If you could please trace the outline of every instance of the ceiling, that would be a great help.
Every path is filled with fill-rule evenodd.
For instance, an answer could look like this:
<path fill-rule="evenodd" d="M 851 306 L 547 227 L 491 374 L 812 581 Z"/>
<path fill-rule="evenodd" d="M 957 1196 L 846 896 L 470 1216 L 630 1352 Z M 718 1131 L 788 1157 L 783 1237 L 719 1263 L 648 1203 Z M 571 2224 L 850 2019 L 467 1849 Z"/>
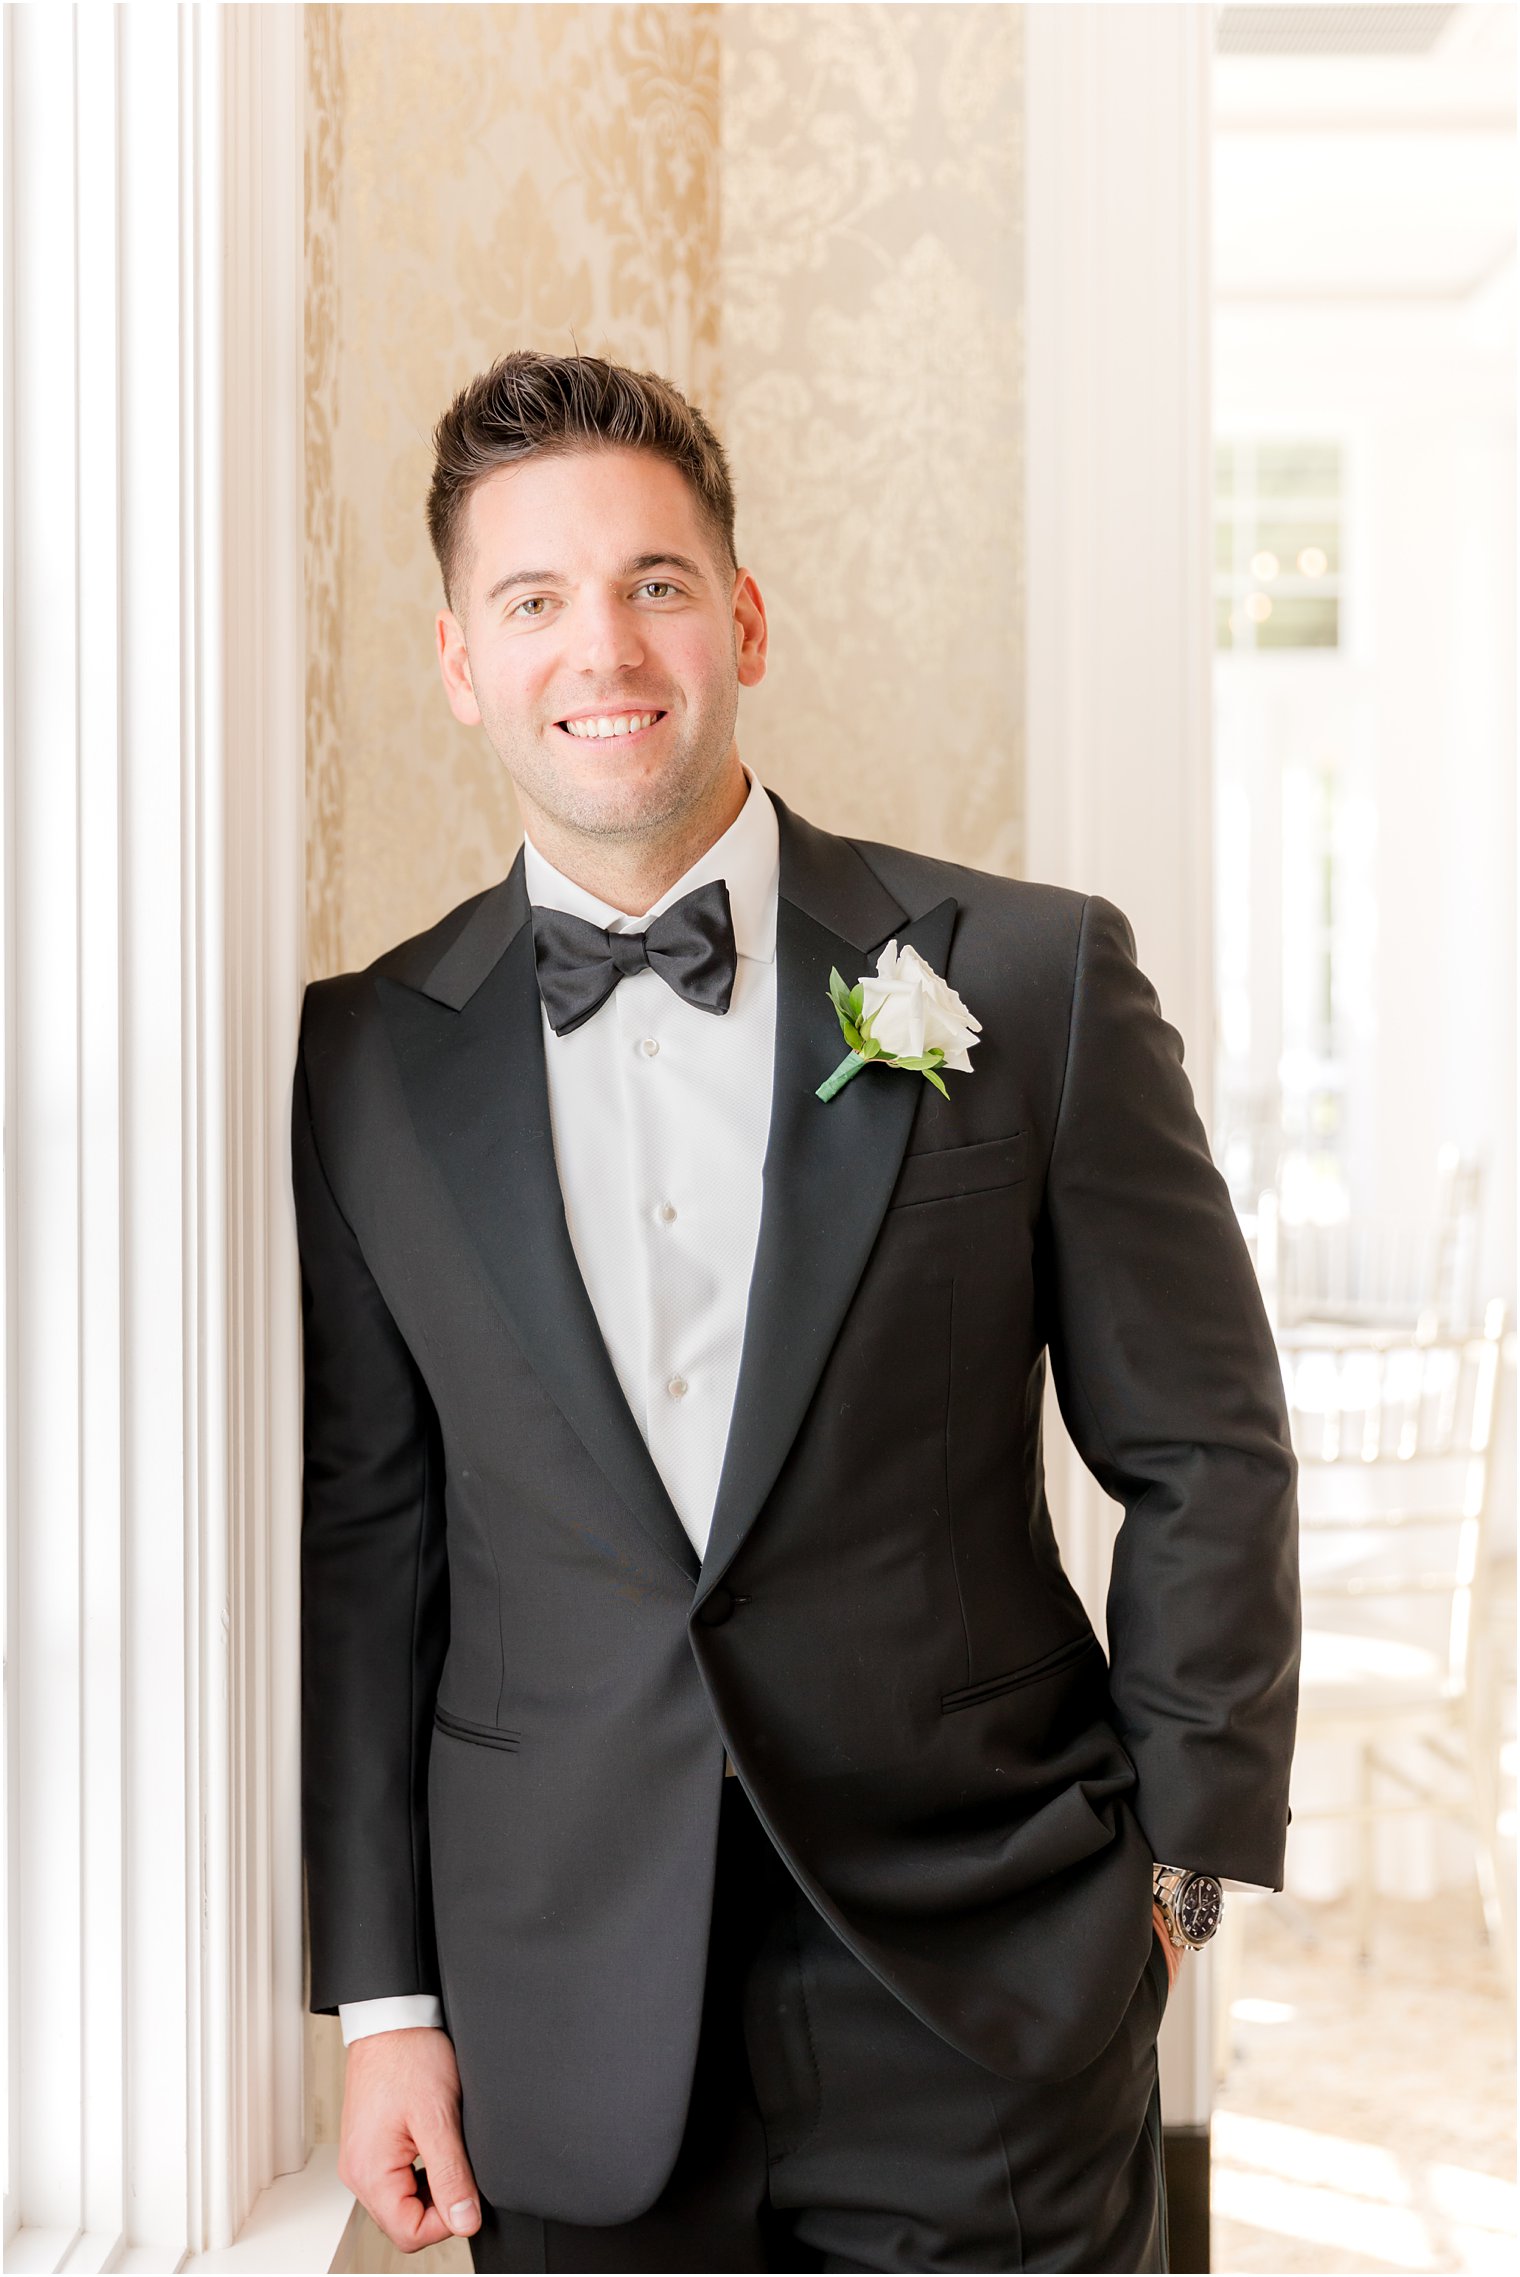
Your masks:
<path fill-rule="evenodd" d="M 1517 210 L 1516 137 L 1517 8 L 1507 0 L 1440 6 L 1214 5 L 1214 286 L 1220 299 L 1469 302 L 1513 292 Z"/>
<path fill-rule="evenodd" d="M 1217 51 L 1221 53 L 1325 54 L 1426 53 L 1438 42 L 1457 10 L 1454 0 L 1438 5 L 1424 5 L 1408 0 L 1406 5 L 1223 5 L 1215 7 Z"/>

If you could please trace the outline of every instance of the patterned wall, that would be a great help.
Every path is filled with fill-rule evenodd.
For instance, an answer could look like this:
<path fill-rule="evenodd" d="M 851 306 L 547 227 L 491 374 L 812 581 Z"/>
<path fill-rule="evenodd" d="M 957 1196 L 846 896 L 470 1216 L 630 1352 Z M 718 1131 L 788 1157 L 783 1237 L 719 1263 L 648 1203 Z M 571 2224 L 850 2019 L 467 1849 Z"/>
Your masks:
<path fill-rule="evenodd" d="M 758 6 L 723 9 L 721 265 L 724 434 L 734 467 L 741 555 L 765 594 L 772 639 L 766 679 L 741 708 L 740 749 L 788 801 L 820 824 L 1015 873 L 1022 855 L 1021 10 L 1013 6 Z"/>
<path fill-rule="evenodd" d="M 330 267 L 338 345 L 326 415 L 311 422 L 324 447 L 310 475 L 337 503 L 324 540 L 333 558 L 311 564 L 312 636 L 333 666 L 310 680 L 309 763 L 315 786 L 312 854 L 310 932 L 313 972 L 360 964 L 504 873 L 522 836 L 511 784 L 479 729 L 462 728 L 447 710 L 435 659 L 432 622 L 442 597 L 424 523 L 432 427 L 456 389 L 509 345 L 584 350 L 662 372 L 706 405 L 716 400 L 720 305 L 717 273 L 718 15 L 716 6 L 352 6 L 310 10 L 312 74 L 342 116 L 337 135 L 312 122 L 326 162 L 313 170 L 312 290 L 319 307 Z M 336 627 L 317 621 L 323 593 L 337 594 Z"/>
<path fill-rule="evenodd" d="M 339 369 L 338 280 L 340 189 L 344 121 L 341 10 L 334 6 L 308 5 L 305 10 L 306 113 L 305 142 L 305 272 L 306 810 L 308 965 L 314 975 L 340 970 L 344 835 L 343 772 L 339 728 L 344 626 L 339 591 L 339 496 L 335 464 Z"/>
<path fill-rule="evenodd" d="M 452 720 L 438 679 L 431 622 L 441 597 L 423 522 L 431 427 L 456 387 L 510 344 L 586 350 L 666 373 L 714 418 L 735 466 L 740 557 L 759 580 L 772 629 L 768 678 L 741 698 L 739 746 L 763 778 L 812 819 L 1012 872 L 1022 859 L 1020 8 L 1013 5 L 308 6 L 308 762 L 310 971 L 357 966 L 504 873 L 522 835 L 511 785 L 480 732 Z"/>

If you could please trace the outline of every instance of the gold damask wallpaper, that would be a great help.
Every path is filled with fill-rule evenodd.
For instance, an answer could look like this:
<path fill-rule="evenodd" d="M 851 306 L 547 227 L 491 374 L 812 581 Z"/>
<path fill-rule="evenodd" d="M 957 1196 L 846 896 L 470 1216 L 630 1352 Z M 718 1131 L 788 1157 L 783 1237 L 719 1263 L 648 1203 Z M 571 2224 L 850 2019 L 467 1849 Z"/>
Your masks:
<path fill-rule="evenodd" d="M 740 708 L 740 750 L 785 799 L 820 824 L 1013 873 L 1022 859 L 1021 11 L 1014 6 L 740 6 L 721 10 L 721 310 L 724 434 L 734 468 L 741 556 L 765 594 L 772 637 L 767 677 Z"/>
<path fill-rule="evenodd" d="M 438 678 L 431 623 L 441 595 L 423 521 L 431 427 L 458 385 L 510 345 L 589 350 L 664 372 L 705 408 L 728 444 L 737 486 L 739 555 L 761 584 L 772 629 L 768 678 L 741 698 L 739 745 L 765 781 L 817 822 L 1016 872 L 1022 855 L 1021 11 L 1016 5 L 309 6 L 307 10 L 309 970 L 357 966 L 505 872 L 522 835 L 510 783 L 481 734 L 452 720 Z"/>
<path fill-rule="evenodd" d="M 306 813 L 308 964 L 314 975 L 341 969 L 342 864 L 344 843 L 343 758 L 338 731 L 344 634 L 339 586 L 339 505 L 334 443 L 338 404 L 338 207 L 344 115 L 341 69 L 340 10 L 331 6 L 308 6 L 305 13 L 306 117 L 305 146 L 305 289 Z"/>
<path fill-rule="evenodd" d="M 314 333 L 336 328 L 333 368 L 308 347 L 309 385 L 325 399 L 307 424 L 318 450 L 308 472 L 333 509 L 311 514 L 308 628 L 320 661 L 309 677 L 308 772 L 312 787 L 309 931 L 313 973 L 358 965 L 504 873 L 522 836 L 510 783 L 480 731 L 461 728 L 445 705 L 432 639 L 441 592 L 424 522 L 432 426 L 458 387 L 511 344 L 592 351 L 663 372 L 705 404 L 714 401 L 720 324 L 717 276 L 718 38 L 715 6 L 352 6 L 308 8 L 309 185 L 308 258 Z"/>

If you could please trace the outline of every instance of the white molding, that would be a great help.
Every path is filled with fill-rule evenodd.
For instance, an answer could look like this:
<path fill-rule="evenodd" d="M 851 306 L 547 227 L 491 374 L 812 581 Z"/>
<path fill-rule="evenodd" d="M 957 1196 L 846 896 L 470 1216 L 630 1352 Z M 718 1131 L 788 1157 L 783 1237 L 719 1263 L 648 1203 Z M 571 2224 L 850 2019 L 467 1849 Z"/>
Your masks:
<path fill-rule="evenodd" d="M 16 2268 L 178 2269 L 194 2251 L 228 2245 L 270 2181 L 306 2164 L 296 1715 L 299 1317 L 286 1136 L 303 956 L 302 11 L 300 7 L 5 11 L 5 900 L 8 2011 L 11 2097 L 7 2261 Z"/>
<path fill-rule="evenodd" d="M 1120 8 L 1079 4 L 1029 8 L 1026 35 L 1026 242 L 1029 772 L 1026 827 L 1029 875 L 1105 894 L 1131 915 L 1141 959 L 1188 1044 L 1190 1070 L 1208 1060 L 1212 1024 L 1211 865 L 1211 598 L 1208 223 L 1210 30 L 1207 11 L 1181 4 Z M 1201 1104 L 1210 1087 L 1193 1076 Z"/>
<path fill-rule="evenodd" d="M 361 2210 L 336 2175 L 337 2146 L 321 2145 L 312 2151 L 303 2171 L 282 2176 L 263 2191 L 233 2244 L 194 2255 L 183 2265 L 187 2272 L 237 2271 L 250 2277 L 283 2277 L 283 2273 L 342 2271 L 363 2265 L 353 2259 L 353 2247 L 361 2222 Z"/>
<path fill-rule="evenodd" d="M 86 1801 L 120 1821 L 126 1755 L 100 1744 L 95 1669 L 84 1670 L 86 1639 L 99 1634 L 113 1658 L 123 1569 L 109 1509 L 98 1504 L 121 1433 L 112 1390 L 85 1369 L 121 1333 L 110 1278 L 120 1234 L 112 1177 L 117 1102 L 90 1089 L 113 1042 L 109 992 L 94 999 L 106 1016 L 91 1026 L 81 1013 L 81 969 L 106 949 L 83 897 L 100 880 L 113 817 L 82 812 L 89 786 L 116 787 L 97 759 L 101 728 L 114 739 L 115 675 L 89 684 L 79 665 L 77 623 L 92 597 L 110 602 L 116 561 L 114 484 L 81 511 L 72 380 L 83 347 L 75 265 L 92 276 L 101 235 L 88 158 L 76 141 L 86 120 L 99 126 L 98 75 L 79 68 L 71 13 L 7 11 L 5 322 L 7 593 L 6 624 L 6 1381 L 10 1587 L 7 1604 L 8 2010 L 12 2102 L 6 2233 L 23 2220 L 68 2247 L 81 2232 L 115 2228 L 116 2206 L 100 2207 L 91 2153 L 96 2134 L 81 2126 L 88 2054 L 118 2041 L 121 1988 L 99 1978 L 111 1921 L 86 1882 Z M 93 154 L 114 177 L 112 142 Z M 101 2006 L 85 2019 L 86 1988 L 98 1991 Z M 104 1870 L 120 1877 L 120 1845 Z M 103 1537 L 108 1562 L 90 1569 Z"/>
<path fill-rule="evenodd" d="M 1209 247 L 1211 9 L 1176 4 L 1123 7 L 1081 1 L 1025 9 L 1026 429 L 1026 869 L 1029 876 L 1105 895 L 1130 916 L 1140 962 L 1185 1041 L 1187 1070 L 1205 1125 L 1212 1107 L 1211 461 Z M 1075 1454 L 1050 1393 L 1045 1405 L 1046 1467 L 1063 1558 L 1101 1633 L 1113 1533 L 1120 1514 Z M 1210 2106 L 1206 1980 L 1190 1962 L 1163 2031 L 1163 2090 L 1169 2123 L 1200 2122 Z"/>
<path fill-rule="evenodd" d="M 235 1179 L 230 1369 L 235 1480 L 229 1530 L 230 1601 L 239 1608 L 232 1744 L 239 1848 L 228 1908 L 238 1933 L 230 1964 L 243 2019 L 235 2073 L 249 2104 L 233 2150 L 232 2198 L 211 2234 L 225 2236 L 271 2179 L 306 2163 L 304 1938 L 299 1807 L 300 1318 L 298 1265 L 289 1171 L 290 1096 L 305 960 L 304 261 L 304 45 L 301 7 L 225 7 L 227 159 L 226 607 L 226 801 L 229 1063 L 243 1072 L 227 1157 Z"/>

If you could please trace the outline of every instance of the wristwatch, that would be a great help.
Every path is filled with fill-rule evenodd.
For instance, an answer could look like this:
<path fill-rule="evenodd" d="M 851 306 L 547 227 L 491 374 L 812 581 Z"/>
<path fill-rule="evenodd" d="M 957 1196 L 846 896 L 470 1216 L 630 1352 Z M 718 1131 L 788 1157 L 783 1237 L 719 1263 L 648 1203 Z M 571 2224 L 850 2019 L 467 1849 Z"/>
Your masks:
<path fill-rule="evenodd" d="M 1173 1946 L 1180 1951 L 1199 1949 L 1215 1935 L 1223 1914 L 1223 1890 L 1221 1881 L 1213 1875 L 1188 1869 L 1157 1864 L 1154 1869 L 1153 1893 Z"/>

